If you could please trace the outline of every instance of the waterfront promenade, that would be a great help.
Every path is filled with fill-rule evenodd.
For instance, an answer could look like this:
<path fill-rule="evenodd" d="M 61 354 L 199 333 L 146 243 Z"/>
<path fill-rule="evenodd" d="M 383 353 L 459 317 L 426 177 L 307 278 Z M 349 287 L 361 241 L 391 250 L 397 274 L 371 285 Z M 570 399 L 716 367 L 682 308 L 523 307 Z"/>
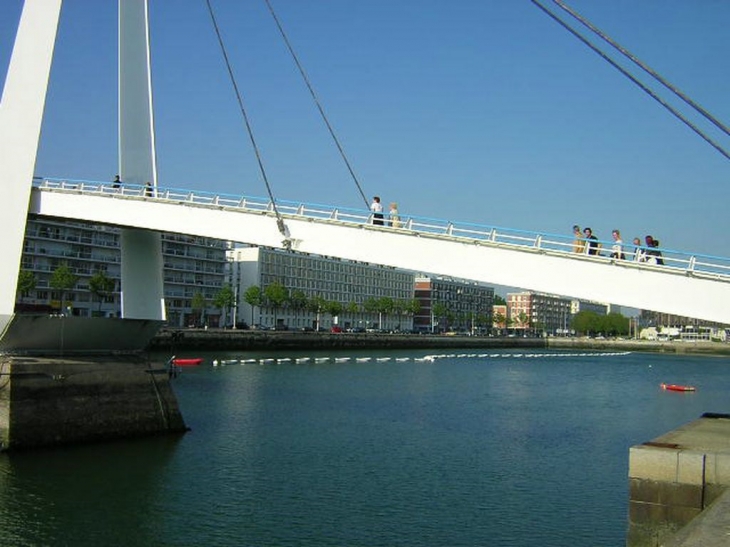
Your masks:
<path fill-rule="evenodd" d="M 480 348 L 540 348 L 603 351 L 638 351 L 685 354 L 730 355 L 730 343 L 704 341 L 688 342 L 662 342 L 642 340 L 603 340 L 577 337 L 569 338 L 550 337 L 546 338 L 496 337 L 366 333 L 322 333 L 285 331 L 210 329 L 162 329 L 152 340 L 148 349 L 154 351 L 183 350 L 245 350 L 346 349 L 352 348 L 365 349 L 390 348 L 395 349 Z"/>

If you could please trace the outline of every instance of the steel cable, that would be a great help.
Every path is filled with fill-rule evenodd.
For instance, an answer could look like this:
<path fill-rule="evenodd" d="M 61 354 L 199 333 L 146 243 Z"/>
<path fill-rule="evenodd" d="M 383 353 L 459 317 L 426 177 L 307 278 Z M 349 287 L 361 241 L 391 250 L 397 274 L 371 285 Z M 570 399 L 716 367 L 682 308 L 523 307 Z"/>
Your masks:
<path fill-rule="evenodd" d="M 281 234 L 285 237 L 284 246 L 288 248 L 290 247 L 289 235 L 283 219 L 277 208 L 276 203 L 263 163 L 243 101 L 240 91 L 235 78 L 212 6 L 210 0 L 206 0 L 206 2 L 228 72 L 248 134 L 256 157 L 260 172 L 266 187 L 272 206 L 273 211 L 277 219 L 277 226 Z"/>
<path fill-rule="evenodd" d="M 651 89 L 593 44 L 587 39 L 543 5 L 537 0 L 530 0 L 534 4 L 550 17 L 567 30 L 610 64 L 633 82 L 670 112 L 726 158 L 730 160 L 730 154 L 714 141 L 676 109 L 660 97 Z"/>
<path fill-rule="evenodd" d="M 730 136 L 730 129 L 717 119 L 708 111 L 664 78 L 658 73 L 622 46 L 616 42 L 601 30 L 596 27 L 561 0 L 554 0 L 552 1 L 602 39 L 609 44 L 671 91 L 726 134 Z"/>
<path fill-rule="evenodd" d="M 265 0 L 266 4 L 285 43 L 311 95 L 324 122 L 331 136 L 334 141 L 345 164 L 366 206 L 369 207 L 369 202 L 347 157 L 341 144 L 332 127 L 310 82 L 273 8 L 269 0 Z"/>

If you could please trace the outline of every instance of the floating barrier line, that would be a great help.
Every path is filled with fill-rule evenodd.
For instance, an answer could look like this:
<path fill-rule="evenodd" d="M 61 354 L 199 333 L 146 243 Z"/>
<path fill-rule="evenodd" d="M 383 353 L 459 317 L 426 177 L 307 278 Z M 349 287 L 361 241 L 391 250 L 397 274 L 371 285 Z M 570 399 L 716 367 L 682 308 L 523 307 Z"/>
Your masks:
<path fill-rule="evenodd" d="M 333 362 L 337 363 L 356 362 L 360 363 L 373 361 L 382 363 L 393 361 L 400 363 L 412 361 L 417 362 L 433 362 L 444 359 L 477 360 L 513 359 L 517 360 L 530 359 L 548 359 L 586 357 L 618 357 L 632 354 L 631 350 L 621 352 L 589 352 L 543 353 L 502 353 L 480 354 L 431 354 L 419 357 L 394 357 L 390 356 L 370 357 L 354 357 L 350 356 L 334 357 L 289 357 L 277 358 L 269 357 L 265 358 L 229 359 L 216 359 L 212 361 L 213 366 L 222 366 L 234 364 L 247 364 L 251 363 L 266 364 L 275 363 L 280 364 L 293 363 L 297 364 Z"/>

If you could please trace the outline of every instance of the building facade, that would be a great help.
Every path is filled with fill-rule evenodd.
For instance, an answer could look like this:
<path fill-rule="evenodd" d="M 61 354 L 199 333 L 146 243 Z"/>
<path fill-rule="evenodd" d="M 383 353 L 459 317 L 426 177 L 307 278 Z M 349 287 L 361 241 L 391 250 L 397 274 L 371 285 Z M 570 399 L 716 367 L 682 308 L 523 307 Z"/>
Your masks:
<path fill-rule="evenodd" d="M 419 310 L 414 317 L 414 329 L 423 332 L 437 333 L 455 331 L 472 334 L 484 334 L 491 331 L 493 313 L 494 289 L 474 282 L 455 280 L 447 278 L 418 276 L 414 282 L 414 293 L 416 300 L 420 303 Z"/>
<path fill-rule="evenodd" d="M 586 311 L 593 312 L 599 315 L 608 315 L 610 308 L 610 306 L 606 304 L 591 301 L 575 300 L 571 300 L 571 313 L 575 315 L 582 311 Z"/>
<path fill-rule="evenodd" d="M 542 335 L 566 335 L 570 333 L 571 317 L 571 300 L 552 295 L 528 292 L 508 293 L 507 302 L 508 320 L 512 328 L 521 330 L 525 333 L 532 333 Z"/>
<path fill-rule="evenodd" d="M 411 330 L 413 315 L 403 309 L 402 304 L 413 300 L 413 273 L 393 268 L 320 256 L 259 247 L 240 247 L 228 251 L 229 262 L 226 279 L 236 294 L 235 316 L 237 322 L 269 328 L 296 329 L 330 329 L 333 325 L 343 329 L 360 329 Z M 275 283 L 281 285 L 289 296 L 299 295 L 303 304 L 316 298 L 325 303 L 338 303 L 342 309 L 335 316 L 326 309 L 314 310 L 305 305 L 296 305 L 293 299 L 276 308 L 270 304 L 252 305 L 246 301 L 246 294 L 250 287 L 264 289 Z M 394 303 L 394 309 L 385 312 L 373 310 L 372 303 L 386 300 Z"/>
<path fill-rule="evenodd" d="M 21 265 L 21 271 L 32 273 L 35 279 L 35 288 L 17 295 L 16 309 L 21 312 L 64 313 L 82 317 L 121 317 L 121 265 L 120 230 L 114 227 L 36 217 L 31 216 L 27 221 Z M 207 238 L 162 233 L 164 293 L 168 325 L 182 327 L 203 322 L 210 326 L 217 326 L 222 312 L 212 307 L 212 300 L 223 285 L 228 243 Z M 62 294 L 51 286 L 52 274 L 64 264 L 78 279 L 74 287 Z M 95 295 L 90 287 L 90 280 L 100 272 L 113 282 L 113 289 L 102 295 Z"/>

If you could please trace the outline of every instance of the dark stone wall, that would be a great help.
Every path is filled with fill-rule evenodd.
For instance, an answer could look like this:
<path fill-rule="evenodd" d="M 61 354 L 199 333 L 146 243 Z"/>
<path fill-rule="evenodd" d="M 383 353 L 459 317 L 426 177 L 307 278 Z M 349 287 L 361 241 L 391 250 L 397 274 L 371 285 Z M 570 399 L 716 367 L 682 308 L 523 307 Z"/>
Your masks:
<path fill-rule="evenodd" d="M 17 450 L 43 446 L 115 439 L 170 432 L 183 432 L 186 428 L 166 371 L 162 366 L 152 367 L 140 354 L 130 355 L 113 355 L 64 358 L 3 356 L 0 368 L 3 374 L 0 378 L 0 450 Z"/>
<path fill-rule="evenodd" d="M 163 351 L 173 353 L 178 349 L 214 350 L 262 350 L 331 349 L 380 349 L 384 348 L 401 349 L 456 348 L 506 348 L 510 347 L 533 348 L 546 348 L 546 340 L 538 338 L 522 338 L 419 335 L 353 333 L 325 333 L 211 329 L 207 330 L 197 329 L 163 329 L 153 339 L 147 349 L 151 351 Z"/>
<path fill-rule="evenodd" d="M 364 333 L 316 333 L 310 332 L 212 329 L 163 329 L 151 340 L 147 350 L 174 353 L 178 350 L 198 350 L 203 351 L 226 350 L 286 350 L 309 349 L 406 349 L 507 348 L 536 349 L 545 348 L 565 350 L 619 351 L 638 351 L 730 355 L 730 344 L 717 342 L 654 342 L 643 340 L 603 340 L 580 338 L 540 338 L 465 336 Z"/>

